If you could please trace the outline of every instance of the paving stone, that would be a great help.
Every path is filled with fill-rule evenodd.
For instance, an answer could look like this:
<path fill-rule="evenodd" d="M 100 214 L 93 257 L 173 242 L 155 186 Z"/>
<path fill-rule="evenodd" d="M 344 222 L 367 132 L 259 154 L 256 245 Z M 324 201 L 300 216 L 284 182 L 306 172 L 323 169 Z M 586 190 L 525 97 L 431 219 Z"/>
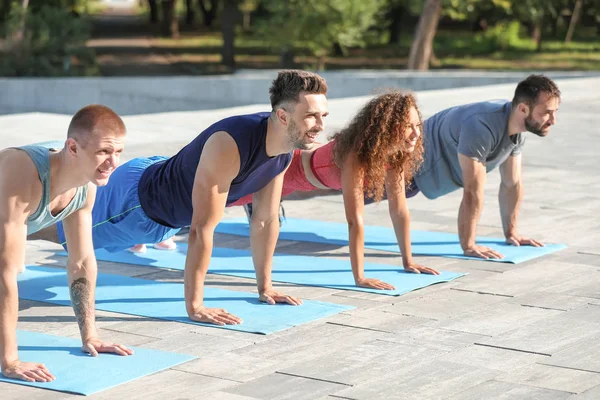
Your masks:
<path fill-rule="evenodd" d="M 470 389 L 452 396 L 447 400 L 478 400 L 483 399 L 506 400 L 520 400 L 524 399 L 533 400 L 559 400 L 568 399 L 572 394 L 568 392 L 547 389 L 531 386 L 498 381 L 494 380 L 490 380 Z"/>
<path fill-rule="evenodd" d="M 600 384 L 600 374 L 591 372 L 570 369 L 540 364 L 531 364 L 505 373 L 495 378 L 498 380 L 508 382 L 532 385 L 538 387 L 575 393 L 580 393 L 595 386 Z"/>
<path fill-rule="evenodd" d="M 311 400 L 317 397 L 337 392 L 347 386 L 329 382 L 275 373 L 246 383 L 243 383 L 224 390 L 227 392 L 249 396 L 259 399 L 280 400 Z"/>
<path fill-rule="evenodd" d="M 542 361 L 543 364 L 596 372 L 596 373 L 600 373 L 600 334 L 596 334 L 596 335 L 578 342 L 572 346 L 552 355 L 549 359 Z"/>
<path fill-rule="evenodd" d="M 495 377 L 499 373 L 485 368 L 469 366 L 462 364 L 445 362 L 434 360 L 425 363 L 405 365 L 398 364 L 391 367 L 393 372 L 383 375 L 362 384 L 339 391 L 336 396 L 360 400 L 367 399 L 384 399 L 395 398 L 399 395 L 404 399 L 443 399 L 476 386 Z"/>
<path fill-rule="evenodd" d="M 503 303 L 492 305 L 484 309 L 480 309 L 465 313 L 455 318 L 443 320 L 429 325 L 445 329 L 491 336 L 496 336 L 508 331 L 513 330 L 515 326 L 522 327 L 550 317 L 560 315 L 562 311 L 530 307 L 526 307 L 516 304 Z"/>
<path fill-rule="evenodd" d="M 279 371 L 287 374 L 349 385 L 356 385 L 372 380 L 389 371 L 391 365 L 409 365 L 439 356 L 442 352 L 436 351 L 420 346 L 412 346 L 384 341 L 372 341 L 331 354 L 286 368 Z"/>

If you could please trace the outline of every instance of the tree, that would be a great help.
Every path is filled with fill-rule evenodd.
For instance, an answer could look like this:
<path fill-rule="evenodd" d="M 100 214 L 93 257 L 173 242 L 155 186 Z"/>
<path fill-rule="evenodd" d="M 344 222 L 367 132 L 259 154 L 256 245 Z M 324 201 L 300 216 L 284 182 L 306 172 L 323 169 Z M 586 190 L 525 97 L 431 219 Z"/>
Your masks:
<path fill-rule="evenodd" d="M 186 0 L 186 23 L 187 25 L 191 25 L 194 23 L 195 15 L 193 4 L 193 0 Z"/>
<path fill-rule="evenodd" d="M 8 16 L 9 13 L 11 8 L 12 0 L 1 0 L 0 3 L 0 22 L 4 22 Z"/>
<path fill-rule="evenodd" d="M 159 14 L 157 0 L 148 0 L 148 2 L 150 10 L 150 22 L 154 24 L 159 22 Z"/>
<path fill-rule="evenodd" d="M 223 8 L 223 12 L 221 20 L 221 30 L 223 39 L 222 56 L 222 63 L 232 69 L 235 68 L 235 30 L 238 13 L 238 0 L 224 0 Z"/>
<path fill-rule="evenodd" d="M 574 34 L 575 27 L 580 17 L 582 6 L 582 0 L 576 0 L 573 11 L 570 21 L 569 26 L 566 37 L 565 38 L 565 43 L 569 43 L 571 41 Z"/>
<path fill-rule="evenodd" d="M 386 6 L 387 9 L 384 17 L 385 21 L 388 25 L 389 35 L 388 44 L 400 44 L 400 37 L 403 19 L 409 12 L 406 0 L 388 0 L 388 4 Z"/>
<path fill-rule="evenodd" d="M 163 35 L 168 36 L 174 39 L 179 38 L 179 34 L 178 19 L 176 13 L 176 0 L 162 0 L 162 8 L 163 14 L 162 27 L 162 31 Z"/>
<path fill-rule="evenodd" d="M 276 0 L 264 0 L 263 5 L 270 14 L 270 19 L 264 21 L 260 30 L 265 40 L 282 50 L 282 56 L 289 57 L 290 53 L 299 43 L 317 57 L 317 69 L 324 69 L 326 56 L 330 53 L 335 43 L 339 45 L 342 52 L 346 54 L 348 46 L 364 46 L 364 33 L 375 24 L 375 16 L 384 3 L 383 0 L 357 1 L 339 0 L 290 0 L 286 1 Z"/>
<path fill-rule="evenodd" d="M 239 6 L 239 10 L 243 13 L 242 23 L 242 27 L 245 32 L 250 31 L 250 21 L 251 13 L 256 10 L 258 6 L 259 0 L 241 0 Z"/>
<path fill-rule="evenodd" d="M 197 0 L 203 15 L 203 22 L 206 27 L 211 27 L 217 15 L 218 10 L 219 6 L 219 0 Z"/>
<path fill-rule="evenodd" d="M 417 70 L 425 70 L 429 69 L 429 64 L 433 51 L 433 42 L 436 32 L 441 12 L 441 0 L 427 0 L 424 6 L 423 11 L 419 20 L 411 47 L 407 68 Z"/>

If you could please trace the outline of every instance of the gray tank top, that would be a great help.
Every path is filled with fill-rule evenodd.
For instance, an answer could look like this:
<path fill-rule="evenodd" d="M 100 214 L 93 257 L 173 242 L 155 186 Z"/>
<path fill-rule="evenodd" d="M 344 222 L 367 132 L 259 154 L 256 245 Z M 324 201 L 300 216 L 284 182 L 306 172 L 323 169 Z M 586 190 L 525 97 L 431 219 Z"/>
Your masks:
<path fill-rule="evenodd" d="M 88 189 L 88 185 L 78 187 L 75 195 L 68 205 L 57 216 L 53 216 L 49 206 L 50 200 L 50 161 L 49 154 L 51 149 L 56 142 L 50 142 L 46 143 L 30 145 L 18 147 L 18 149 L 25 151 L 31 158 L 36 166 L 40 180 L 42 184 L 42 195 L 38 209 L 27 219 L 27 234 L 29 235 L 54 224 L 62 220 L 80 208 L 85 204 L 87 197 Z"/>

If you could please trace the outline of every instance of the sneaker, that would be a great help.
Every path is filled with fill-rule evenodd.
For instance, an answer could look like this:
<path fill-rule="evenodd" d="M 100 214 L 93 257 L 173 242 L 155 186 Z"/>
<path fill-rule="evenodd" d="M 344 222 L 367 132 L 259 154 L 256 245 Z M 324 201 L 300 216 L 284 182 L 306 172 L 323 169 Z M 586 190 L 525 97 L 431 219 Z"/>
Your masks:
<path fill-rule="evenodd" d="M 282 204 L 283 203 L 280 203 L 278 216 L 279 222 L 280 228 L 286 219 L 285 210 Z"/>
<path fill-rule="evenodd" d="M 244 211 L 245 211 L 247 216 L 248 222 L 249 223 L 251 222 L 252 210 L 252 203 L 248 203 L 248 204 L 243 205 Z"/>
<path fill-rule="evenodd" d="M 279 225 L 281 226 L 286 219 L 285 210 L 282 204 L 283 203 L 280 203 L 278 215 Z M 248 203 L 248 204 L 243 205 L 243 207 L 246 213 L 249 224 L 251 222 L 252 210 L 252 203 Z"/>

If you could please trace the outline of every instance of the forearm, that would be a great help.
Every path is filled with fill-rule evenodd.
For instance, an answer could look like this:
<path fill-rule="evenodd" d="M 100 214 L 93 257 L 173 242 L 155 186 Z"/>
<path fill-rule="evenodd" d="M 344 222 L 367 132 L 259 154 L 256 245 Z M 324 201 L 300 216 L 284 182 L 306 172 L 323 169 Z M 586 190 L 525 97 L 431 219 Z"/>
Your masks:
<path fill-rule="evenodd" d="M 79 328 L 82 341 L 85 342 L 90 339 L 98 336 L 95 323 L 95 292 L 97 273 L 97 265 L 94 259 L 83 262 L 81 264 L 69 262 L 67 266 L 71 301 L 74 312 Z"/>
<path fill-rule="evenodd" d="M 16 331 L 18 315 L 18 289 L 17 285 L 16 272 L 3 272 L 0 276 L 0 363 L 3 371 L 11 362 L 18 360 L 18 352 L 16 335 Z"/>
<path fill-rule="evenodd" d="M 350 258 L 352 270 L 355 282 L 357 282 L 365 277 L 364 274 L 364 225 L 362 221 L 348 221 Z"/>
<path fill-rule="evenodd" d="M 264 222 L 256 221 L 251 221 L 251 232 L 250 236 L 251 244 L 252 256 L 256 274 L 258 292 L 260 293 L 272 287 L 272 261 L 279 233 L 279 221 L 277 216 Z"/>
<path fill-rule="evenodd" d="M 188 315 L 193 315 L 196 309 L 203 306 L 204 290 L 204 282 L 210 263 L 213 245 L 213 233 L 206 230 L 200 230 L 192 228 L 190 231 L 188 242 L 188 252 L 186 258 L 184 274 L 184 284 L 186 308 Z"/>
<path fill-rule="evenodd" d="M 477 226 L 483 206 L 483 196 L 475 193 L 465 192 L 459 209 L 458 222 L 458 229 L 461 247 L 465 250 L 475 245 L 476 231 Z"/>
<path fill-rule="evenodd" d="M 412 264 L 412 253 L 410 237 L 410 216 L 408 209 L 404 210 L 394 210 L 390 209 L 390 216 L 393 224 L 394 230 L 401 252 L 404 267 Z"/>
<path fill-rule="evenodd" d="M 517 231 L 517 221 L 523 193 L 521 184 L 519 183 L 509 187 L 501 184 L 498 197 L 504 233 L 507 238 L 509 236 Z"/>

